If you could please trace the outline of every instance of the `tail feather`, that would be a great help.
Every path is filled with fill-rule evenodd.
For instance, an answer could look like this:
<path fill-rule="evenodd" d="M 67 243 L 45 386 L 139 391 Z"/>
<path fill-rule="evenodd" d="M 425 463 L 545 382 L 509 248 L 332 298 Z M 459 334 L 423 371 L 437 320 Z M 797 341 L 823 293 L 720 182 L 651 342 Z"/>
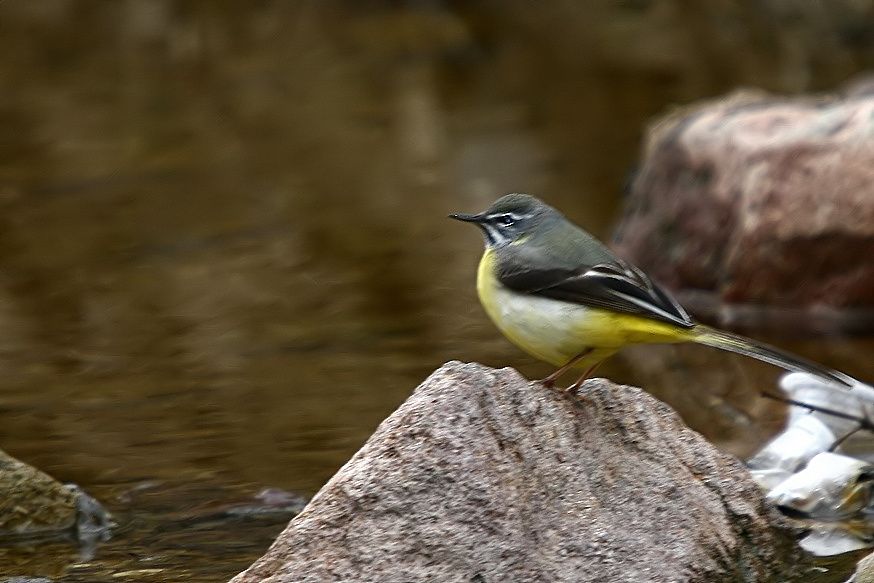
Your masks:
<path fill-rule="evenodd" d="M 806 359 L 796 356 L 772 346 L 738 335 L 715 329 L 699 324 L 694 329 L 693 342 L 725 350 L 753 358 L 791 371 L 809 373 L 829 382 L 852 387 L 857 384 L 856 380 L 847 375 Z"/>

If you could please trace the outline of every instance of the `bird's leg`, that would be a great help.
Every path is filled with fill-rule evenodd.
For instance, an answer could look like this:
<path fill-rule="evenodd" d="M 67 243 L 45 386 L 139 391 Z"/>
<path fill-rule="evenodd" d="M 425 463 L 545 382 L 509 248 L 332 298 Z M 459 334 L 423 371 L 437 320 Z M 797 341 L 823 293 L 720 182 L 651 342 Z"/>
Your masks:
<path fill-rule="evenodd" d="M 565 393 L 568 394 L 575 393 L 582 385 L 595 371 L 600 365 L 604 360 L 598 362 L 593 365 L 571 385 L 566 389 L 565 388 Z"/>
<path fill-rule="evenodd" d="M 564 365 L 544 379 L 540 382 L 546 387 L 552 387 L 558 379 L 569 370 L 577 363 L 587 355 L 592 352 L 593 348 L 587 348 L 572 358 Z"/>

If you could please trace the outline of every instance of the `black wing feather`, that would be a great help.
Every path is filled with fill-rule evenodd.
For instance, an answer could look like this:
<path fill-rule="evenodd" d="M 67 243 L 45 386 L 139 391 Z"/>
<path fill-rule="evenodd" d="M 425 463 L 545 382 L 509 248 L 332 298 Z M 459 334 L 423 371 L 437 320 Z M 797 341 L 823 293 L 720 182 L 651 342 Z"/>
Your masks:
<path fill-rule="evenodd" d="M 535 270 L 501 274 L 500 279 L 504 285 L 517 291 L 590 306 L 606 308 L 688 328 L 696 325 L 687 312 L 666 292 L 657 286 L 638 268 L 618 260 L 614 263 L 602 263 L 586 269 L 571 270 L 565 269 Z"/>

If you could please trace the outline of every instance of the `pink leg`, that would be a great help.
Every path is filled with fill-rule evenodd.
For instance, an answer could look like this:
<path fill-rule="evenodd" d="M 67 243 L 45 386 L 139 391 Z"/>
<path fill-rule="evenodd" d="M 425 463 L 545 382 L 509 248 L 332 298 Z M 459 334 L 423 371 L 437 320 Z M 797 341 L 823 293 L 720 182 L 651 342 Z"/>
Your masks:
<path fill-rule="evenodd" d="M 579 379 L 566 389 L 565 388 L 565 393 L 568 394 L 575 393 L 582 385 L 596 370 L 600 366 L 603 361 L 599 361 L 589 368 Z"/>
<path fill-rule="evenodd" d="M 560 377 L 573 367 L 573 366 L 590 353 L 592 352 L 593 348 L 586 348 L 577 355 L 575 356 L 564 365 L 541 381 L 542 384 L 547 387 L 552 387 L 558 379 Z"/>

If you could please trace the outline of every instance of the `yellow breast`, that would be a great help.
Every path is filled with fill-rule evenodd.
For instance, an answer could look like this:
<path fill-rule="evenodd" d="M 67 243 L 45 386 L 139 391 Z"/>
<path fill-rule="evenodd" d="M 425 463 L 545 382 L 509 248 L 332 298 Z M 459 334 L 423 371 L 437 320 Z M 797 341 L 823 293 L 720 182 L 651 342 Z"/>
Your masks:
<path fill-rule="evenodd" d="M 494 250 L 487 249 L 480 262 L 477 277 L 477 289 L 480 301 L 490 318 L 508 339 L 533 356 L 559 367 L 588 347 L 597 349 L 596 361 L 603 359 L 625 345 L 637 343 L 682 341 L 678 328 L 644 318 L 513 291 L 501 284 L 496 275 Z M 581 368 L 591 364 L 591 358 L 580 362 Z"/>

